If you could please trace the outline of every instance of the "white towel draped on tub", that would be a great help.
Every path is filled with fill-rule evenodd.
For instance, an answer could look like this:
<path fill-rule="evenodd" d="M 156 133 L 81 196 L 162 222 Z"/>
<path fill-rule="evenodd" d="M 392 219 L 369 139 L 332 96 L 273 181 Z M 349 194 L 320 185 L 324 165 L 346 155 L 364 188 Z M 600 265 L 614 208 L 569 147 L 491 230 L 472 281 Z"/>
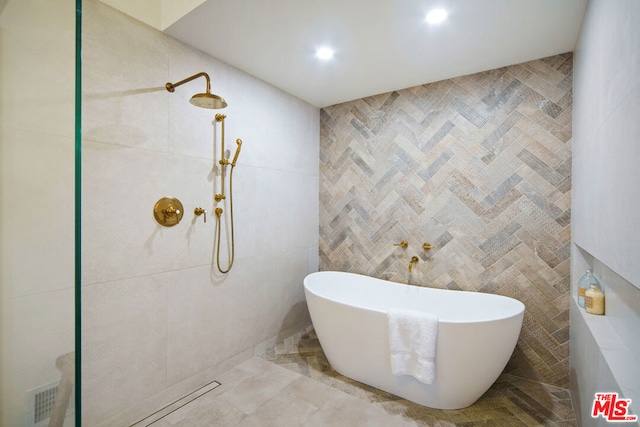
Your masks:
<path fill-rule="evenodd" d="M 423 383 L 432 384 L 435 378 L 435 361 L 438 326 L 438 317 L 434 315 L 420 312 L 397 309 L 390 309 L 387 314 L 388 321 L 391 369 L 394 375 L 411 375 Z"/>

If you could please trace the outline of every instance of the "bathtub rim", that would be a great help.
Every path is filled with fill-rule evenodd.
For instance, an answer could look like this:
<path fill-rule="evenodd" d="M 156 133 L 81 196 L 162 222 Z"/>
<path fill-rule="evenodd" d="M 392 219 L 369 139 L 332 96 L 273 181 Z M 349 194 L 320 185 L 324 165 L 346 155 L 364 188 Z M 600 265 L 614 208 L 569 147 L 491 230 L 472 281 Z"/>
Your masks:
<path fill-rule="evenodd" d="M 354 303 L 341 301 L 319 293 L 311 289 L 307 282 L 307 278 L 330 273 L 347 276 L 355 276 L 389 284 L 396 286 L 409 286 L 421 289 L 419 292 L 428 292 L 465 293 L 481 295 L 481 298 L 485 298 L 509 300 L 511 304 L 515 304 L 514 312 L 502 316 L 498 316 L 488 319 L 479 320 L 475 319 L 453 320 L 440 318 L 438 322 L 449 324 L 471 324 L 496 322 L 514 318 L 519 316 L 523 316 L 526 309 L 525 303 L 515 298 L 503 295 L 474 291 L 458 290 L 442 289 L 396 282 L 356 273 L 333 270 L 328 270 L 311 273 L 304 277 L 303 284 L 305 292 L 309 292 L 316 297 L 325 299 L 334 303 L 363 310 L 371 311 L 386 315 L 388 311 L 383 310 Z M 516 311 L 515 307 L 519 307 Z"/>

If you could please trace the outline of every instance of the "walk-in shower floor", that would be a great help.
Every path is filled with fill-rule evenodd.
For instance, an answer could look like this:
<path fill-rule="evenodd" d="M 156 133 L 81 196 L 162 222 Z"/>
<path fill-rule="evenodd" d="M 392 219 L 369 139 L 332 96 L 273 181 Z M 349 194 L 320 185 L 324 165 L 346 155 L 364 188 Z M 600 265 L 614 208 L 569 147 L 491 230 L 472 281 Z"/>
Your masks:
<path fill-rule="evenodd" d="M 330 368 L 313 331 L 290 338 L 261 354 L 235 367 L 217 378 L 222 385 L 153 424 L 154 427 L 243 426 L 434 426 L 536 426 L 540 425 L 577 426 L 568 390 L 504 374 L 480 400 L 470 407 L 461 410 L 445 411 L 426 408 L 343 377 Z"/>

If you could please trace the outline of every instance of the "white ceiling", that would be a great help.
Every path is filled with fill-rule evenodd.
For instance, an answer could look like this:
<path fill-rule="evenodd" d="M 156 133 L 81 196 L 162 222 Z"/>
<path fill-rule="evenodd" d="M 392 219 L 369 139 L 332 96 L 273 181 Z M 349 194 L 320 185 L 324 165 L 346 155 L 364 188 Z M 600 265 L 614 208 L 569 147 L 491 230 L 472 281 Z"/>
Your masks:
<path fill-rule="evenodd" d="M 422 84 L 523 62 L 570 51 L 575 47 L 587 0 L 268 0 L 208 0 L 166 29 L 165 33 L 267 82 L 316 106 L 321 107 Z M 435 7 L 445 8 L 449 14 L 448 19 L 438 26 L 429 25 L 424 20 L 426 12 Z M 333 47 L 336 53 L 332 60 L 323 63 L 315 57 L 315 49 L 325 45 Z"/>

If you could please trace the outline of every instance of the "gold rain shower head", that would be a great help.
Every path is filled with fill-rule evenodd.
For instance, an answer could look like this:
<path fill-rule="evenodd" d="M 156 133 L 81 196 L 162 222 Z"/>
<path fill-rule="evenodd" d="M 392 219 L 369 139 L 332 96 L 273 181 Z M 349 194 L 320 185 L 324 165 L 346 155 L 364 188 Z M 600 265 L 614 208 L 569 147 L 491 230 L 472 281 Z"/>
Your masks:
<path fill-rule="evenodd" d="M 204 76 L 206 80 L 206 93 L 200 93 L 196 94 L 190 99 L 190 103 L 198 107 L 210 109 L 219 109 L 227 107 L 226 101 L 221 97 L 210 92 L 210 79 L 207 73 L 201 72 L 176 83 L 166 83 L 165 88 L 170 92 L 174 92 L 175 88 L 176 87 L 195 79 Z"/>

